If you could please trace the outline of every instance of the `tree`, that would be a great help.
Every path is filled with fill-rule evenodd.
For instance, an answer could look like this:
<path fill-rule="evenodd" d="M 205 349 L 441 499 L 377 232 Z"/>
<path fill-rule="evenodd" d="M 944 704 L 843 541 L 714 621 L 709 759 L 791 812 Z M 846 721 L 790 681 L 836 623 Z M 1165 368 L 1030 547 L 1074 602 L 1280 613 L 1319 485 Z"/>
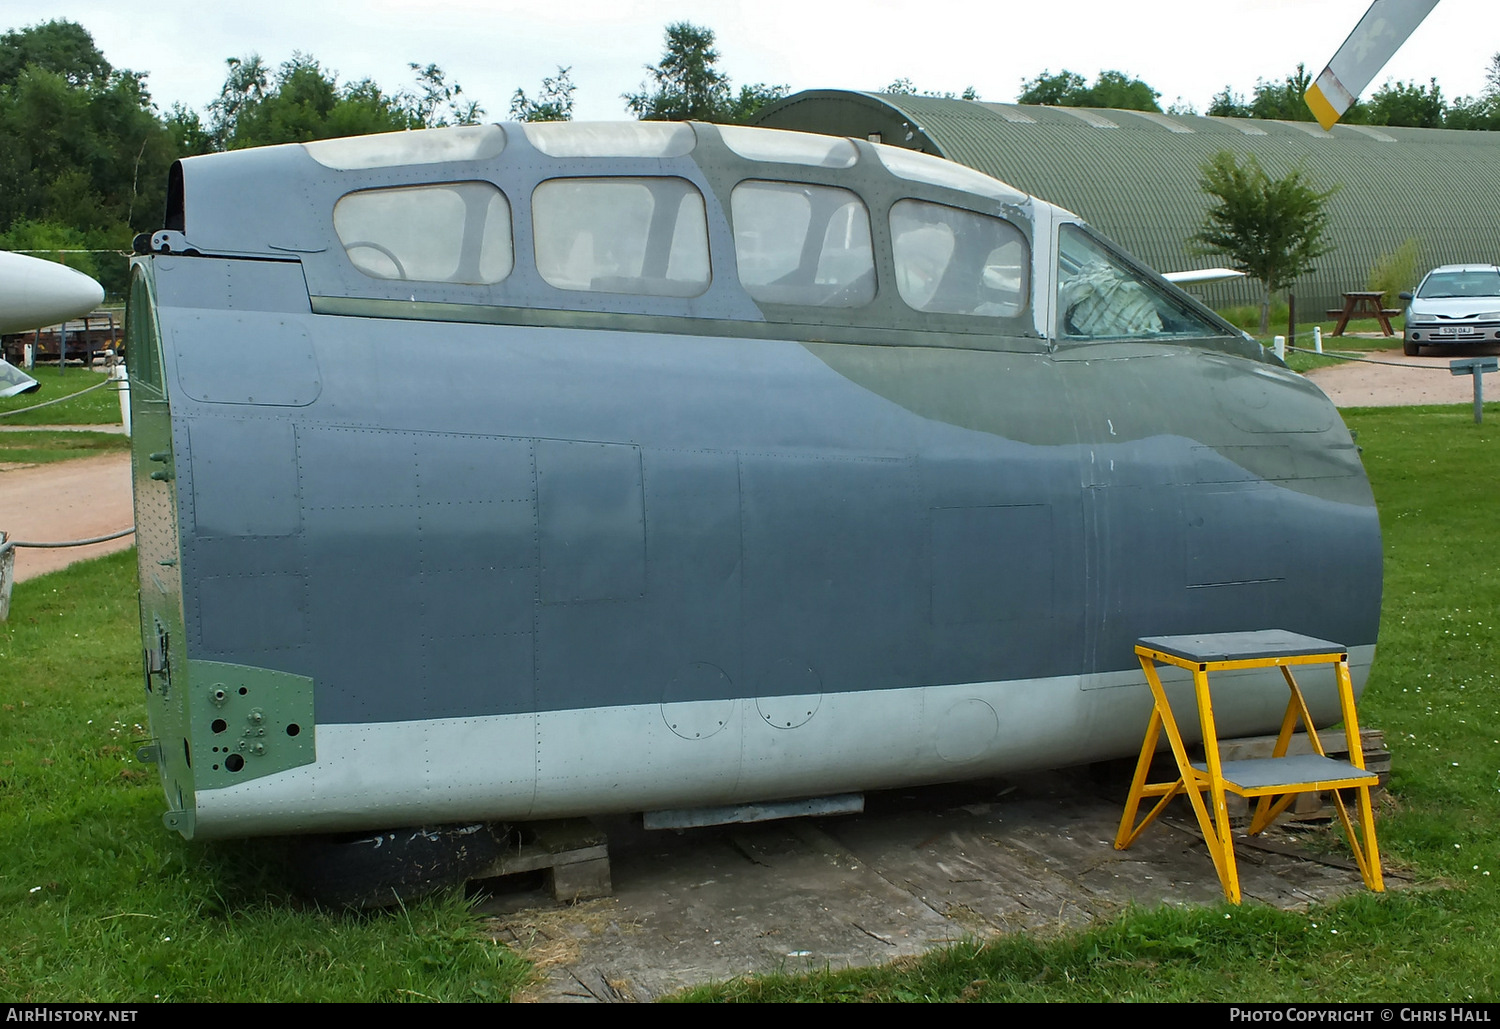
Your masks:
<path fill-rule="evenodd" d="M 1326 201 L 1338 190 L 1337 186 L 1321 193 L 1313 187 L 1300 168 L 1273 180 L 1251 154 L 1242 165 L 1230 151 L 1222 151 L 1202 166 L 1201 188 L 1211 198 L 1203 228 L 1191 238 L 1196 253 L 1227 256 L 1232 266 L 1263 285 L 1260 334 L 1267 332 L 1271 294 L 1291 285 L 1299 277 L 1315 270 L 1312 262 L 1333 248 L 1323 240 L 1327 227 Z"/>
<path fill-rule="evenodd" d="M 1092 86 L 1086 86 L 1083 76 L 1065 69 L 1055 75 L 1046 70 L 1036 78 L 1024 83 L 1016 103 L 1056 106 L 1109 108 L 1160 112 L 1156 100 L 1161 94 L 1142 81 L 1115 70 L 1100 71 Z"/>
<path fill-rule="evenodd" d="M 153 107 L 143 74 L 111 67 L 83 27 L 63 20 L 0 35 L 0 200 L 0 242 L 12 249 L 98 250 L 95 254 L 69 255 L 69 263 L 87 265 L 110 293 L 119 294 L 125 280 L 127 264 L 108 252 L 127 250 L 132 233 L 158 227 L 165 200 L 167 168 L 183 152 L 180 137 L 169 131 Z"/>
<path fill-rule="evenodd" d="M 528 97 L 522 89 L 517 89 L 512 98 L 510 114 L 514 120 L 526 122 L 567 121 L 572 119 L 576 86 L 570 78 L 571 68 L 559 66 L 557 76 L 543 78 L 541 90 L 535 101 Z"/>
<path fill-rule="evenodd" d="M 1084 106 L 1079 100 L 1086 92 L 1086 81 L 1082 75 L 1064 69 L 1055 75 L 1046 70 L 1034 79 L 1024 82 L 1021 92 L 1015 101 L 1020 104 L 1058 106 Z"/>
<path fill-rule="evenodd" d="M 1367 107 L 1368 123 L 1374 125 L 1438 128 L 1445 126 L 1446 105 L 1441 95 L 1441 90 L 1434 77 L 1426 89 L 1415 83 L 1387 82 L 1371 97 Z"/>
<path fill-rule="evenodd" d="M 1303 97 L 1312 83 L 1312 77 L 1306 70 L 1304 64 L 1299 63 L 1295 72 L 1278 83 L 1258 80 L 1249 108 L 1250 117 L 1260 119 L 1307 121 L 1315 120 Z"/>
<path fill-rule="evenodd" d="M 19 31 L 12 30 L 0 37 L 0 86 L 14 86 L 24 68 L 31 67 L 62 76 L 70 87 L 105 86 L 113 70 L 95 44 L 89 32 L 80 25 L 64 20 L 55 20 Z"/>
<path fill-rule="evenodd" d="M 712 30 L 681 22 L 666 26 L 664 53 L 660 63 L 646 67 L 655 85 L 643 83 L 640 92 L 623 95 L 628 110 L 641 120 L 693 120 L 726 123 L 743 123 L 752 119 L 763 106 L 786 95 L 788 87 L 761 83 L 742 87 L 737 96 L 732 90 L 729 78 L 715 67 L 720 55 L 713 45 L 715 37 Z"/>
<path fill-rule="evenodd" d="M 471 124 L 483 110 L 476 104 L 460 102 L 461 86 L 449 84 L 437 65 L 410 65 L 418 78 L 418 93 L 386 93 L 370 78 L 339 84 L 336 72 L 325 70 L 316 58 L 298 51 L 277 70 L 273 83 L 262 59 L 257 55 L 228 60 L 229 72 L 219 98 L 209 105 L 212 118 L 210 130 L 216 149 L 232 149 L 448 125 L 450 117 L 462 124 Z"/>
<path fill-rule="evenodd" d="M 1447 111 L 1444 124 L 1450 128 L 1477 130 L 1500 130 L 1500 52 L 1493 56 L 1486 74 L 1486 87 L 1478 97 L 1464 97 L 1454 101 Z"/>
<path fill-rule="evenodd" d="M 1206 112 L 1206 116 L 1217 117 L 1226 117 L 1247 118 L 1252 117 L 1250 106 L 1245 102 L 1243 95 L 1232 92 L 1231 87 L 1226 85 L 1222 91 L 1213 97 Z"/>
<path fill-rule="evenodd" d="M 418 93 L 408 99 L 408 107 L 416 121 L 423 127 L 430 128 L 451 125 L 475 125 L 485 110 L 475 101 L 460 100 L 463 90 L 457 82 L 448 83 L 444 72 L 435 64 L 422 65 L 410 62 L 409 67 L 417 75 Z"/>
<path fill-rule="evenodd" d="M 235 132 L 240 112 L 264 99 L 270 74 L 259 54 L 252 54 L 245 58 L 227 58 L 226 62 L 229 71 L 218 98 L 208 104 L 211 121 L 209 130 L 216 149 L 228 149 L 228 142 Z"/>
<path fill-rule="evenodd" d="M 646 68 L 655 83 L 654 91 L 643 83 L 641 92 L 625 95 L 628 109 L 641 120 L 689 120 L 712 121 L 730 97 L 729 80 L 715 67 L 720 55 L 713 45 L 715 37 L 711 30 L 680 21 L 666 27 L 666 48 L 660 63 Z"/>
<path fill-rule="evenodd" d="M 757 116 L 761 109 L 785 97 L 789 91 L 786 85 L 768 85 L 761 82 L 751 85 L 744 85 L 725 109 L 721 113 L 720 122 L 730 124 L 747 124 Z"/>
<path fill-rule="evenodd" d="M 924 96 L 948 99 L 960 98 L 966 100 L 978 100 L 979 96 L 975 87 L 971 85 L 966 87 L 961 94 L 955 94 L 950 91 L 940 91 L 918 90 L 911 79 L 902 77 L 876 91 L 891 95 L 903 95 Z"/>
<path fill-rule="evenodd" d="M 1120 72 L 1111 70 L 1100 72 L 1089 92 L 1089 106 L 1107 108 L 1146 111 L 1161 111 L 1156 101 L 1160 94 L 1140 79 L 1131 78 Z"/>

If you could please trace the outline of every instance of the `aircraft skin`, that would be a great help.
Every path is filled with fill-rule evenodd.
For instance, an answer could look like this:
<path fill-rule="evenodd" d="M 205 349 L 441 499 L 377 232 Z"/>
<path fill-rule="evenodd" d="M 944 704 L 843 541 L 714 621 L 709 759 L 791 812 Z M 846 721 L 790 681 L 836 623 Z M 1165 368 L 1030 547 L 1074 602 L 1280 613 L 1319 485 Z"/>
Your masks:
<path fill-rule="evenodd" d="M 61 264 L 0 250 L 0 333 L 11 333 L 58 324 L 89 313 L 103 301 L 103 288 L 89 276 Z"/>
<path fill-rule="evenodd" d="M 638 123 L 482 126 L 243 151 L 186 159 L 172 171 L 166 228 L 137 248 L 128 321 L 145 684 L 170 827 L 189 836 L 222 837 L 705 807 L 962 779 L 1136 754 L 1151 702 L 1132 648 L 1137 636 L 1281 627 L 1346 644 L 1361 688 L 1376 644 L 1381 578 L 1379 523 L 1355 445 L 1324 394 L 1198 304 L 1052 206 L 957 165 L 875 144 L 764 130 Z M 1222 737 L 1276 730 L 1287 698 L 1280 672 L 1238 674 L 1214 699 Z M 959 278 L 960 231 L 942 280 L 920 277 L 947 216 L 1008 240 Z M 616 232 L 643 232 L 644 258 L 632 275 L 568 278 Z M 797 249 L 773 251 L 780 210 L 826 211 L 841 211 Z M 803 263 L 820 245 L 837 253 L 799 285 L 766 269 L 775 252 Z M 1316 719 L 1338 720 L 1331 673 L 1308 684 Z M 974 284 L 987 301 L 958 311 L 939 296 L 949 278 Z M 650 193 L 652 216 L 635 222 L 608 205 Z M 450 258 L 437 256 L 445 210 L 459 210 Z M 857 256 L 866 230 L 872 275 L 840 270 Z M 1078 298 L 1111 294 L 1110 323 Z"/>

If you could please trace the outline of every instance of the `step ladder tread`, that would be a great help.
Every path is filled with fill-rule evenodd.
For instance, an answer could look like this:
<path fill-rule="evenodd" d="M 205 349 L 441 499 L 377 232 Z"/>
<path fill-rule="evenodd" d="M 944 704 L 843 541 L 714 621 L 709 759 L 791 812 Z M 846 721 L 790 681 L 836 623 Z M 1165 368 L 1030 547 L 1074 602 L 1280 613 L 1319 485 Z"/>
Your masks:
<path fill-rule="evenodd" d="M 1226 787 L 1237 787 L 1241 789 L 1256 789 L 1274 786 L 1292 786 L 1315 783 L 1322 784 L 1347 782 L 1351 785 L 1372 785 L 1378 781 L 1377 774 L 1359 768 L 1350 762 L 1310 754 L 1287 757 L 1251 759 L 1225 762 L 1220 766 Z M 1201 772 L 1207 773 L 1206 762 L 1194 762 L 1192 767 Z"/>

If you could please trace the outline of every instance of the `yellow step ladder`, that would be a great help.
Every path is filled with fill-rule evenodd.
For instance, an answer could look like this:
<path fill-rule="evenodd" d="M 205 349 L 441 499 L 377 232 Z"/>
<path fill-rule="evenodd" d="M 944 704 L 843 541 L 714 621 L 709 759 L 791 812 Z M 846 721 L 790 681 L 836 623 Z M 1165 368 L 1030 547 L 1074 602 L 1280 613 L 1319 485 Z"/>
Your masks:
<path fill-rule="evenodd" d="M 1257 800 L 1248 829 L 1251 836 L 1262 831 L 1301 793 L 1331 791 L 1362 877 L 1371 890 L 1384 891 L 1369 790 L 1379 778 L 1365 769 L 1346 651 L 1341 645 L 1279 629 L 1258 631 L 1140 638 L 1135 649 L 1155 700 L 1114 848 L 1126 850 L 1179 793 L 1186 793 L 1194 809 L 1227 898 L 1238 905 L 1241 895 L 1225 798 L 1226 791 Z M 1209 672 L 1279 667 L 1291 693 L 1272 758 L 1221 762 L 1209 687 Z M 1292 666 L 1333 664 L 1350 762 L 1328 759 L 1316 733 L 1303 693 L 1292 673 Z M 1157 670 L 1157 664 L 1172 665 L 1192 672 L 1205 761 L 1191 761 Z M 1175 782 L 1148 782 L 1150 767 L 1164 728 L 1180 775 Z M 1284 756 L 1300 718 L 1315 754 L 1290 757 Z M 1357 790 L 1360 834 L 1356 830 L 1339 790 Z M 1144 797 L 1160 798 L 1138 825 L 1135 818 Z"/>

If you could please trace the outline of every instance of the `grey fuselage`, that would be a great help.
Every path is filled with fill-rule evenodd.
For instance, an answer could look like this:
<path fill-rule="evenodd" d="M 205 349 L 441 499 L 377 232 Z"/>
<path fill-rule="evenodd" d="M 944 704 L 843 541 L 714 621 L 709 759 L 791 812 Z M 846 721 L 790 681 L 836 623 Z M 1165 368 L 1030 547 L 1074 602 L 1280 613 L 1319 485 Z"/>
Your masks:
<path fill-rule="evenodd" d="M 234 836 L 706 806 L 950 780 L 1134 754 L 1151 704 L 1131 647 L 1138 636 L 1282 627 L 1345 645 L 1361 685 L 1376 644 L 1381 578 L 1379 529 L 1369 487 L 1349 433 L 1321 391 L 1056 207 L 852 140 L 809 157 L 787 133 L 691 127 L 494 126 L 270 148 L 187 159 L 173 171 L 167 225 L 136 260 L 128 323 L 142 619 L 148 702 L 172 827 L 187 835 Z M 1276 672 L 1240 675 L 1215 703 L 1221 736 L 1275 730 L 1287 696 Z M 779 251 L 749 226 L 783 209 L 829 213 L 831 227 Z M 650 220 L 576 214 L 618 176 L 652 208 Z M 966 218 L 1005 243 L 980 256 L 964 286 L 980 300 L 942 299 L 959 277 Z M 1307 684 L 1317 718 L 1337 719 L 1331 676 Z M 805 278 L 764 269 L 824 249 Z M 1084 310 L 1085 297 L 1115 296 L 1116 321 Z M 613 254 L 608 232 L 643 241 L 636 258 Z M 947 252 L 947 279 L 922 277 Z"/>

